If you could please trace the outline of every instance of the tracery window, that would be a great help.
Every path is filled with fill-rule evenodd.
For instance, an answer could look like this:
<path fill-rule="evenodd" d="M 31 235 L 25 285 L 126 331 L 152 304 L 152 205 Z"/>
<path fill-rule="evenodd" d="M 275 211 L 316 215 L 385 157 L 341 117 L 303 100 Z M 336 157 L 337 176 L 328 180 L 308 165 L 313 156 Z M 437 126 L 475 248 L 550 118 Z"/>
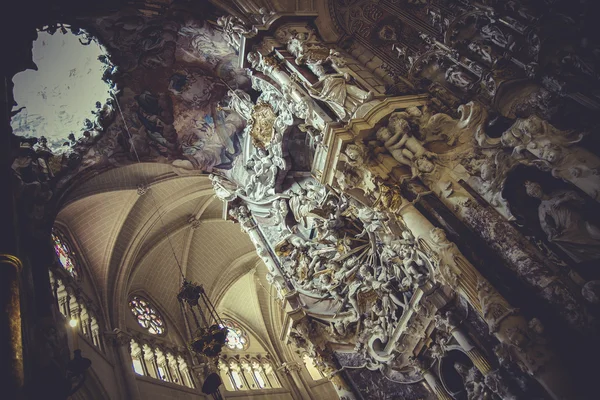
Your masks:
<path fill-rule="evenodd" d="M 159 314 L 155 307 L 148 301 L 138 296 L 133 296 L 129 303 L 132 314 L 134 315 L 139 325 L 146 329 L 150 334 L 161 335 L 165 332 L 165 324 L 163 319 Z"/>
<path fill-rule="evenodd" d="M 136 374 L 146 376 L 163 381 L 193 388 L 195 387 L 188 365 L 183 354 L 174 349 L 167 347 L 161 347 L 142 342 L 142 340 L 132 339 L 130 343 L 130 352 L 132 359 L 132 368 Z"/>
<path fill-rule="evenodd" d="M 51 235 L 53 242 L 55 251 L 59 261 L 64 270 L 68 272 L 72 277 L 76 278 L 78 277 L 75 258 L 75 254 L 70 244 L 65 237 L 59 230 L 53 229 Z"/>
<path fill-rule="evenodd" d="M 226 345 L 233 350 L 246 350 L 249 345 L 249 340 L 247 334 L 239 324 L 233 320 L 223 319 L 222 321 L 224 326 L 228 328 L 227 339 Z"/>
<path fill-rule="evenodd" d="M 222 381 L 227 391 L 236 391 L 255 390 L 274 389 L 282 387 L 280 383 L 269 356 L 255 356 L 251 357 L 247 355 L 242 357 L 230 357 L 222 356 L 219 360 L 218 365 Z"/>
<path fill-rule="evenodd" d="M 67 321 L 73 320 L 77 321 L 76 327 L 78 334 L 85 338 L 100 351 L 104 351 L 104 346 L 101 326 L 98 317 L 97 309 L 92 302 L 79 289 L 76 282 L 66 281 L 57 276 L 51 271 L 49 271 L 49 276 L 52 289 L 60 312 Z"/>

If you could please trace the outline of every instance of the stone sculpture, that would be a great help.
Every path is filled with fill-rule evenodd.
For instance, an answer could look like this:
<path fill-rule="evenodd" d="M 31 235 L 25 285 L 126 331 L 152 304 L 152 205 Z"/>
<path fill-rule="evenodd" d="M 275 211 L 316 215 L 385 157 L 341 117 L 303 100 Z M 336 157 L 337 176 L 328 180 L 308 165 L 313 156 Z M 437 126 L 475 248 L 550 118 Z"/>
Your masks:
<path fill-rule="evenodd" d="M 459 362 L 454 362 L 454 368 L 461 377 L 467 393 L 468 400 L 479 400 L 490 399 L 491 395 L 484 382 L 484 378 L 480 372 L 474 367 L 470 368 L 464 364 Z"/>
<path fill-rule="evenodd" d="M 222 29 L 224 37 L 228 44 L 235 49 L 239 49 L 242 37 L 246 36 L 249 37 L 255 36 L 258 32 L 257 28 L 253 26 L 248 28 L 239 18 L 229 15 L 228 15 L 217 18 L 217 25 Z"/>
<path fill-rule="evenodd" d="M 303 85 L 311 97 L 325 102 L 342 121 L 348 121 L 359 106 L 369 101 L 373 98 L 373 93 L 364 90 L 353 84 L 349 83 L 351 79 L 348 74 L 334 73 L 327 73 L 322 65 L 316 65 L 312 68 L 319 79 L 315 84 L 308 84 L 303 81 Z"/>
<path fill-rule="evenodd" d="M 430 161 L 437 156 L 425 148 L 422 142 L 415 138 L 411 131 L 410 125 L 407 120 L 396 115 L 391 116 L 387 126 L 379 129 L 376 134 L 376 139 L 383 144 L 383 148 L 392 155 L 396 161 L 411 168 L 412 177 L 416 177 L 424 173 L 429 173 L 433 171 L 436 166 Z"/>
<path fill-rule="evenodd" d="M 600 227 L 585 216 L 581 209 L 585 201 L 574 191 L 558 191 L 549 195 L 544 192 L 540 184 L 530 181 L 526 181 L 525 186 L 528 195 L 541 201 L 538 207 L 538 215 L 541 227 L 549 241 L 559 246 L 577 262 L 600 259 Z"/>

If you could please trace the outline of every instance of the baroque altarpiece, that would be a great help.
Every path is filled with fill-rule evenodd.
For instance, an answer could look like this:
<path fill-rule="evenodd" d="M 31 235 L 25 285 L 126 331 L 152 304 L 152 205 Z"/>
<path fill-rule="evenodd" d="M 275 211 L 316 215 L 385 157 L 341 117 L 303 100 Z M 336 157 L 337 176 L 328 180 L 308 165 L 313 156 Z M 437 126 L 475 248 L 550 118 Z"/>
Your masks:
<path fill-rule="evenodd" d="M 600 48 L 588 31 L 585 2 L 537 1 L 331 1 L 292 10 L 258 1 L 223 1 L 226 13 L 216 24 L 249 80 L 249 88 L 228 87 L 217 108 L 244 121 L 238 148 L 228 169 L 212 168 L 209 177 L 217 197 L 224 202 L 224 218 L 239 224 L 255 246 L 286 316 L 281 339 L 299 354 L 308 355 L 331 382 L 340 399 L 575 399 L 592 398 L 598 328 L 600 237 L 600 150 L 595 113 L 600 109 L 598 60 Z"/>

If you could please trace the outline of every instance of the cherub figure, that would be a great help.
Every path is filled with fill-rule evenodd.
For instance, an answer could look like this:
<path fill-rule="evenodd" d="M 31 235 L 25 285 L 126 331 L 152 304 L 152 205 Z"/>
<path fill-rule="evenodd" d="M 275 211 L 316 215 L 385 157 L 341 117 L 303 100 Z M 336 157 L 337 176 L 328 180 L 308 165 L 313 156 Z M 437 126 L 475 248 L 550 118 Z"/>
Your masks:
<path fill-rule="evenodd" d="M 419 140 L 412 135 L 410 125 L 405 119 L 392 116 L 387 127 L 383 127 L 378 130 L 376 134 L 376 138 L 383 143 L 384 148 L 400 163 L 410 167 L 414 178 L 422 172 L 428 173 L 433 171 L 434 167 L 433 163 L 429 160 L 435 158 L 436 154 L 428 151 Z"/>

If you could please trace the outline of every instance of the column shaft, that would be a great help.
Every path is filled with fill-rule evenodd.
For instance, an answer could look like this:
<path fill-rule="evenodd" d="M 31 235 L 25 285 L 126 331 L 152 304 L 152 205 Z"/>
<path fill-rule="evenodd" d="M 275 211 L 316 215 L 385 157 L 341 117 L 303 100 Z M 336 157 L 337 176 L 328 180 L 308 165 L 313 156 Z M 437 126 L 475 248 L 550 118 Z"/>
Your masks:
<path fill-rule="evenodd" d="M 19 272 L 22 266 L 21 262 L 17 257 L 3 253 L 0 257 L 0 302 L 2 309 L 0 316 L 0 370 L 4 372 L 0 375 L 0 383 L 7 398 L 19 399 L 24 382 L 23 347 L 22 336 L 19 279 Z"/>

